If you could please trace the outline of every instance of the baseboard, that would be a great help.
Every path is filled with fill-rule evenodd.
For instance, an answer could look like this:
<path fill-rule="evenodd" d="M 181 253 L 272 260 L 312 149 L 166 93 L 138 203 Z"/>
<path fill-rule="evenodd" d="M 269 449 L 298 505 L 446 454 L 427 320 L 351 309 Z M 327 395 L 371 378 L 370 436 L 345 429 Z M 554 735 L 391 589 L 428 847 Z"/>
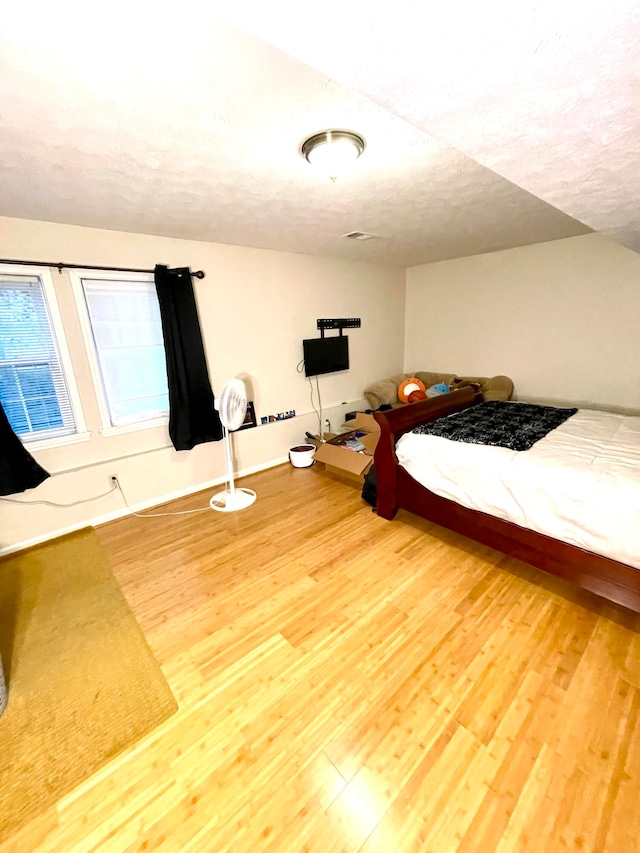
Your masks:
<path fill-rule="evenodd" d="M 52 531 L 37 537 L 0 548 L 0 557 L 28 548 L 87 527 L 97 527 L 106 523 L 132 514 L 132 511 L 140 512 L 204 490 L 211 489 L 225 483 L 225 478 L 221 477 L 156 497 L 152 499 L 134 504 L 129 508 L 125 506 L 121 509 L 97 516 L 82 522 Z M 276 467 L 289 461 L 288 455 L 250 468 L 244 469 L 236 474 L 236 478 L 239 479 L 261 471 Z"/>

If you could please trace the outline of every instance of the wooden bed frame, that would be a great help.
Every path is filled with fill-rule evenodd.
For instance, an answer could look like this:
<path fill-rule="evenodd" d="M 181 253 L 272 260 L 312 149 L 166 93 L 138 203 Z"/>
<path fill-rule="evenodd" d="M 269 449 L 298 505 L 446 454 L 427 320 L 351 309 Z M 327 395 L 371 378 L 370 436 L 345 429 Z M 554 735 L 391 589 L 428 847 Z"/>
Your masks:
<path fill-rule="evenodd" d="M 421 424 L 474 404 L 482 399 L 469 387 L 445 395 L 383 412 L 374 413 L 382 431 L 375 453 L 375 465 L 377 472 L 377 514 L 391 521 L 398 509 L 403 509 L 462 534 L 540 569 L 566 579 L 608 600 L 640 613 L 640 571 L 620 562 L 609 559 L 478 511 L 468 509 L 448 499 L 436 495 L 419 484 L 398 463 L 394 448 L 400 436 Z"/>

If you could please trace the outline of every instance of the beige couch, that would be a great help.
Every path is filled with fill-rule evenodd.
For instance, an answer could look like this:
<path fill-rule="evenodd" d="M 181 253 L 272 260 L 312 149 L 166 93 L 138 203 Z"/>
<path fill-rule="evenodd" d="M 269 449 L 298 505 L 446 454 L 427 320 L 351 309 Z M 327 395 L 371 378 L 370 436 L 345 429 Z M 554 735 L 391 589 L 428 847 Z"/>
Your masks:
<path fill-rule="evenodd" d="M 386 379 L 379 380 L 369 385 L 364 392 L 364 397 L 373 411 L 384 405 L 389 405 L 393 406 L 402 405 L 398 399 L 398 387 L 406 379 L 414 377 L 421 380 L 427 389 L 435 384 L 444 383 L 453 388 L 469 384 L 478 384 L 485 401 L 497 400 L 506 401 L 512 398 L 513 388 L 513 381 L 506 376 L 484 377 L 459 376 L 455 374 L 450 374 L 418 371 L 414 373 L 400 373 Z"/>

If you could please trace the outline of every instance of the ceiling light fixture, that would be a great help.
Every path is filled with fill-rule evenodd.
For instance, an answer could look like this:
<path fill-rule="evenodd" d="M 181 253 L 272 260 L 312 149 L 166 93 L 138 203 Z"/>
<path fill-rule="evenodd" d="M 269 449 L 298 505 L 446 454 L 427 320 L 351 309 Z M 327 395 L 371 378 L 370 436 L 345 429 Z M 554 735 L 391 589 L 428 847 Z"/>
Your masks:
<path fill-rule="evenodd" d="M 319 168 L 333 181 L 358 159 L 365 149 L 365 140 L 357 134 L 350 131 L 338 130 L 330 130 L 318 133 L 310 137 L 302 144 L 301 153 L 310 164 Z"/>

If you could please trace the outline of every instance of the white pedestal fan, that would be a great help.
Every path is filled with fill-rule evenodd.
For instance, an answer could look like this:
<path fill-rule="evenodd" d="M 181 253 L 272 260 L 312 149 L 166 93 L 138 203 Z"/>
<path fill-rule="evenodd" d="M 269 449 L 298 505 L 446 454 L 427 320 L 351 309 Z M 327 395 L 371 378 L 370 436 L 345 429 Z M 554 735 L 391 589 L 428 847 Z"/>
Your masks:
<path fill-rule="evenodd" d="M 231 379 L 225 385 L 216 404 L 224 431 L 226 486 L 225 490 L 214 495 L 210 501 L 210 507 L 216 511 L 229 512 L 240 510 L 250 506 L 256 499 L 256 494 L 253 490 L 235 487 L 231 447 L 230 432 L 238 429 L 244 422 L 247 406 L 247 397 L 244 382 L 238 379 Z"/>

